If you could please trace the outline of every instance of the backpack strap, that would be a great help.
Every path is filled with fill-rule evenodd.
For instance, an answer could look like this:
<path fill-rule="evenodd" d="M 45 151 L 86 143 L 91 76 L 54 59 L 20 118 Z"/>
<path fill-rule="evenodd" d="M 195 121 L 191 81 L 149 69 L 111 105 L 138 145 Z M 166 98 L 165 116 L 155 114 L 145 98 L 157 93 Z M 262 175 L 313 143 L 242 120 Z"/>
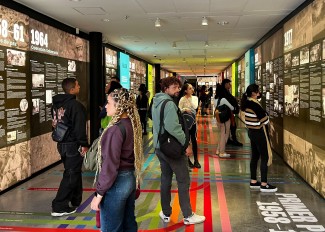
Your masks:
<path fill-rule="evenodd" d="M 160 112 L 160 127 L 158 135 L 158 139 L 161 134 L 162 127 L 164 127 L 164 119 L 163 121 L 164 114 L 164 110 L 165 106 L 167 103 L 168 102 L 173 100 L 170 99 L 166 99 L 162 104 Z"/>
<path fill-rule="evenodd" d="M 120 120 L 116 125 L 118 126 L 122 134 L 123 138 L 123 144 L 126 138 L 126 129 L 124 125 L 123 126 L 123 122 L 122 124 Z"/>

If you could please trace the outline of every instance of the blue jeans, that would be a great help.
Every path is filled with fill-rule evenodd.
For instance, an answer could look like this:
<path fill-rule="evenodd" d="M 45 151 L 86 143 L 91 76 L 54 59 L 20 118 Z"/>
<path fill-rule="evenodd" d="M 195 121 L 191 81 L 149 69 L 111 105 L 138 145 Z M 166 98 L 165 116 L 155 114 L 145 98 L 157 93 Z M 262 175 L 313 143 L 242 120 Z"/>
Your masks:
<path fill-rule="evenodd" d="M 118 175 L 114 183 L 110 189 L 106 193 L 100 205 L 101 231 L 104 232 L 136 232 L 138 227 L 136 222 L 134 213 L 135 209 L 135 203 L 136 181 L 133 169 L 132 171 L 119 171 Z"/>
<path fill-rule="evenodd" d="M 188 157 L 184 155 L 179 159 L 173 159 L 166 156 L 158 149 L 155 150 L 156 154 L 160 162 L 161 172 L 161 185 L 160 189 L 162 210 L 165 215 L 170 215 L 172 212 L 172 207 L 170 206 L 171 198 L 171 191 L 173 174 L 175 173 L 178 188 L 179 202 L 184 218 L 192 215 L 192 210 L 190 202 L 189 190 L 190 184 L 190 180 L 188 166 Z"/>

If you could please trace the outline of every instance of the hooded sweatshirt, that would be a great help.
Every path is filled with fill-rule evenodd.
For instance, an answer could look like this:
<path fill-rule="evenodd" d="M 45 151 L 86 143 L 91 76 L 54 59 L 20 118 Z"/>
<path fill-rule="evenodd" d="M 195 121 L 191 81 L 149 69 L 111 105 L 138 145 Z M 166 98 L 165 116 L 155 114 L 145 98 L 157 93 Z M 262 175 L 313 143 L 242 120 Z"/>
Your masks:
<path fill-rule="evenodd" d="M 76 96 L 71 94 L 58 94 L 53 97 L 52 116 L 53 120 L 57 120 L 64 123 L 65 125 L 69 126 L 69 133 L 65 139 L 64 139 L 63 143 L 68 142 L 74 142 L 81 146 L 86 147 L 88 146 L 86 130 L 86 123 L 87 117 L 85 108 L 80 102 L 76 100 Z M 58 115 L 56 115 L 56 110 L 57 108 Z"/>
<path fill-rule="evenodd" d="M 153 127 L 153 138 L 154 146 L 155 148 L 159 148 L 158 135 L 160 127 L 160 117 L 161 107 L 164 100 L 169 99 L 173 101 L 170 101 L 166 103 L 164 110 L 164 127 L 161 131 L 161 135 L 164 131 L 164 128 L 168 131 L 169 134 L 173 136 L 184 146 L 184 145 L 186 141 L 186 136 L 179 121 L 178 115 L 177 112 L 178 108 L 175 103 L 174 103 L 172 97 L 165 93 L 157 93 L 153 99 L 152 113 Z"/>

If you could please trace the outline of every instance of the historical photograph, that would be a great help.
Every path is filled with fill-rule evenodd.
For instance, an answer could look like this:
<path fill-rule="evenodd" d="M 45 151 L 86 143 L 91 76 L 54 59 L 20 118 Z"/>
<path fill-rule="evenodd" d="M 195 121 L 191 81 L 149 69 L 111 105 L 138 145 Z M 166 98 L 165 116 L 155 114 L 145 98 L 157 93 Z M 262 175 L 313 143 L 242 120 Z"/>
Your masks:
<path fill-rule="evenodd" d="M 305 47 L 301 49 L 300 52 L 300 64 L 303 65 L 301 64 L 305 64 L 309 63 L 309 48 L 307 47 Z"/>
<path fill-rule="evenodd" d="M 26 54 L 25 52 L 11 49 L 7 49 L 7 64 L 10 65 L 21 66 L 25 66 L 26 58 Z"/>
<path fill-rule="evenodd" d="M 46 86 L 44 86 L 45 84 L 45 75 L 43 74 L 32 74 L 32 88 L 42 88 Z"/>
<path fill-rule="evenodd" d="M 290 116 L 294 116 L 298 117 L 299 115 L 299 86 L 297 85 L 285 85 L 285 115 Z"/>
<path fill-rule="evenodd" d="M 313 62 L 320 61 L 321 59 L 321 45 L 322 44 L 318 43 L 314 45 L 310 48 L 310 60 L 311 64 Z"/>

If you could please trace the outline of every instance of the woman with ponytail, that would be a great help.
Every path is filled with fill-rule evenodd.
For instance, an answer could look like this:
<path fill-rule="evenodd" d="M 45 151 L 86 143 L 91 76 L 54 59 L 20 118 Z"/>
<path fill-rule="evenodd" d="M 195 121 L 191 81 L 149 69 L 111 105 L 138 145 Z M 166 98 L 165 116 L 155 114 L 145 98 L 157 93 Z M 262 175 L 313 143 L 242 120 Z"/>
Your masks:
<path fill-rule="evenodd" d="M 272 163 L 272 153 L 269 142 L 268 134 L 268 130 L 269 118 L 267 112 L 263 109 L 261 105 L 257 99 L 261 98 L 261 94 L 259 90 L 259 86 L 255 84 L 252 84 L 247 87 L 246 91 L 243 95 L 241 101 L 241 109 L 245 114 L 245 123 L 248 130 L 248 135 L 250 139 L 251 143 L 252 155 L 251 157 L 250 168 L 251 175 L 250 186 L 251 189 L 260 189 L 261 192 L 276 192 L 277 188 L 267 182 L 267 176 L 268 168 Z M 261 182 L 257 181 L 257 169 L 258 161 L 261 157 L 260 168 L 261 178 Z"/>
<path fill-rule="evenodd" d="M 101 227 L 101 231 L 137 231 L 137 225 L 134 212 L 135 208 L 136 187 L 140 180 L 140 174 L 143 162 L 142 133 L 142 128 L 137 108 L 134 99 L 125 88 L 119 88 L 110 93 L 107 98 L 106 110 L 108 115 L 113 117 L 103 132 L 100 139 L 98 148 L 99 150 L 97 158 L 98 168 L 98 176 L 95 195 L 91 203 L 91 209 L 98 211 L 100 208 Z M 118 125 L 120 123 L 125 129 L 125 138 L 122 131 Z"/>

